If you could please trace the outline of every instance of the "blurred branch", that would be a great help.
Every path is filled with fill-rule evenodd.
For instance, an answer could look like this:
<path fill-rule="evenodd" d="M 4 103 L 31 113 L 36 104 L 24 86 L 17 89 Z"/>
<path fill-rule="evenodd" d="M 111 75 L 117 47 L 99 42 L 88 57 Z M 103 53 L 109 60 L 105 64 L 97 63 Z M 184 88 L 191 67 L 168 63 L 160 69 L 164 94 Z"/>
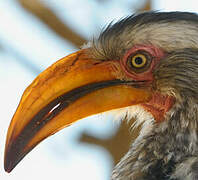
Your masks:
<path fill-rule="evenodd" d="M 81 138 L 78 140 L 82 143 L 86 143 L 94 145 L 97 145 L 104 148 L 105 149 L 110 153 L 113 158 L 114 164 L 117 164 L 124 155 L 129 149 L 131 142 L 137 137 L 139 130 L 139 129 L 133 131 L 133 133 L 130 133 L 129 129 L 130 125 L 125 123 L 123 123 L 119 128 L 114 136 L 107 139 L 102 139 L 98 138 L 86 133 L 87 132 L 82 133 Z"/>
<path fill-rule="evenodd" d="M 152 4 L 151 6 L 152 1 L 151 3 L 152 0 L 147 0 L 147 1 L 143 7 L 142 6 L 141 11 L 148 11 L 152 9 Z"/>
<path fill-rule="evenodd" d="M 3 43 L 0 39 L 0 50 L 1 50 L 10 55 L 14 57 L 15 60 L 16 58 L 16 61 L 26 69 L 27 69 L 32 73 L 36 75 L 38 75 L 41 71 L 41 70 L 37 65 L 33 64 L 31 60 L 28 59 L 18 51 L 11 46 L 11 45 Z"/>
<path fill-rule="evenodd" d="M 22 6 L 24 9 L 36 16 L 40 20 L 44 23 L 52 30 L 57 34 L 66 40 L 71 42 L 74 45 L 79 48 L 86 42 L 86 39 L 85 39 L 75 32 L 69 27 L 60 20 L 53 11 L 38 0 L 17 0 Z"/>
<path fill-rule="evenodd" d="M 4 51 L 4 50 L 1 44 L 0 45 L 0 51 Z"/>
<path fill-rule="evenodd" d="M 152 0 L 145 0 L 147 1 L 143 4 L 144 5 L 135 11 L 141 11 L 139 12 L 144 11 L 148 11 L 152 10 Z"/>

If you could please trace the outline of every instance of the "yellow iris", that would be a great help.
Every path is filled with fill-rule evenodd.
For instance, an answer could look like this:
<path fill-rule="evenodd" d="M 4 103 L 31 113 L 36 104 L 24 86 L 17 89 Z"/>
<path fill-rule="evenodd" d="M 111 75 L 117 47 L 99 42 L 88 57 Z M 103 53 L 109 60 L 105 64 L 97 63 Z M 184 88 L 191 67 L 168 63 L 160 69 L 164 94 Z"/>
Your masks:
<path fill-rule="evenodd" d="M 131 62 L 132 66 L 136 68 L 140 68 L 144 67 L 147 61 L 147 57 L 145 55 L 141 54 L 137 54 L 131 58 Z"/>

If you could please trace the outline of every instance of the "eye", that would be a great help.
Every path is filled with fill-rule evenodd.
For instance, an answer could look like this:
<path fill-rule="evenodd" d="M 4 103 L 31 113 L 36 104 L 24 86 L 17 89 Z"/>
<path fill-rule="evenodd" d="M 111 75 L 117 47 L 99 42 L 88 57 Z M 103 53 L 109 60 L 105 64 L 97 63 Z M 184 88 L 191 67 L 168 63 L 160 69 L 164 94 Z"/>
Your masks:
<path fill-rule="evenodd" d="M 132 48 L 125 52 L 125 53 L 121 59 L 120 60 L 120 64 L 122 68 L 122 69 L 126 76 L 133 79 L 134 80 L 140 81 L 141 80 L 146 81 L 146 80 L 150 81 L 154 79 L 153 73 L 156 66 L 165 55 L 166 53 L 161 49 L 150 44 L 148 45 L 134 45 Z"/>
<path fill-rule="evenodd" d="M 138 52 L 137 52 L 128 56 L 127 59 L 127 64 L 128 68 L 127 69 L 134 71 L 136 73 L 140 73 L 146 71 L 150 66 L 152 58 L 151 55 L 146 52 L 142 51 Z"/>
<path fill-rule="evenodd" d="M 135 67 L 136 68 L 140 68 L 144 67 L 147 62 L 147 59 L 145 55 L 141 54 L 136 54 L 136 55 L 131 57 L 131 66 Z"/>

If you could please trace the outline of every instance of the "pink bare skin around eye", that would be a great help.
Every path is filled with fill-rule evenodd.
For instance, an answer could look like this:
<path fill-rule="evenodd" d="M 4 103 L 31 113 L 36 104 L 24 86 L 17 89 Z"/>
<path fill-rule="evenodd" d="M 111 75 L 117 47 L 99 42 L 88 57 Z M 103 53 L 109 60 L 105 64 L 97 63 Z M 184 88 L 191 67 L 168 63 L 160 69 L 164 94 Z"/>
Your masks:
<path fill-rule="evenodd" d="M 137 46 L 133 46 L 129 51 L 128 50 L 122 59 L 120 61 L 121 66 L 124 71 L 129 78 L 130 76 L 133 80 L 142 81 L 152 81 L 153 79 L 153 77 L 152 72 L 154 68 L 159 62 L 164 55 L 165 54 L 162 49 L 156 47 L 152 45 L 135 45 Z M 140 73 L 137 73 L 130 71 L 127 70 L 127 58 L 131 55 L 137 52 L 138 51 L 144 51 L 151 55 L 152 60 L 151 64 L 149 68 L 149 69 L 144 72 Z"/>

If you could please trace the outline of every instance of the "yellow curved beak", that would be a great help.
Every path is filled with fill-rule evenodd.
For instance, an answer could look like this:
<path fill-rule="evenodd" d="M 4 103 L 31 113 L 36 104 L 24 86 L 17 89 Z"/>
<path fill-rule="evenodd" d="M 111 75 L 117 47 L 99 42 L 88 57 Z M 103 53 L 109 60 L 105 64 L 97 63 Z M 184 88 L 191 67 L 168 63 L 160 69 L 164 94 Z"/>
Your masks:
<path fill-rule="evenodd" d="M 24 156 L 40 142 L 47 137 L 55 133 L 61 129 L 73 123 L 78 120 L 91 115 L 115 109 L 134 105 L 148 101 L 151 97 L 151 91 L 141 88 L 134 88 L 138 82 L 127 82 L 119 79 L 121 68 L 118 61 L 100 61 L 89 58 L 85 50 L 81 50 L 66 57 L 58 61 L 41 73 L 24 92 L 19 105 L 13 117 L 8 130 L 5 151 L 4 169 L 9 173 L 21 160 Z"/>

